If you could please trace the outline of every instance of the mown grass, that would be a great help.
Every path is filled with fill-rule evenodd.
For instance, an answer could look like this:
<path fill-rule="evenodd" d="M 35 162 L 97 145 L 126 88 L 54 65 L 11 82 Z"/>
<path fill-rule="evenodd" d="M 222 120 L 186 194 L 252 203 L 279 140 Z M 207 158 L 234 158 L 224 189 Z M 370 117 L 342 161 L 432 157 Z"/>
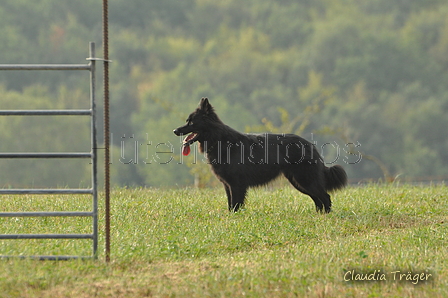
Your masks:
<path fill-rule="evenodd" d="M 237 214 L 226 211 L 226 198 L 222 189 L 183 189 L 171 190 L 149 189 L 117 189 L 112 192 L 112 263 L 104 263 L 103 217 L 100 222 L 100 255 L 98 261 L 41 261 L 10 259 L 0 261 L 0 297 L 283 297 L 448 297 L 447 230 L 448 190 L 447 186 L 370 185 L 361 187 L 350 187 L 333 195 L 333 213 L 324 215 L 316 213 L 311 199 L 288 187 L 276 189 L 263 188 L 250 191 L 246 208 Z M 90 254 L 90 241 L 75 240 L 5 240 L 1 242 L 1 254 Z M 77 222 L 58 219 L 33 219 L 3 218 L 1 222 L 1 233 L 59 232 L 89 232 L 89 221 Z M 59 209 L 85 210 L 89 208 L 88 198 L 58 197 L 21 197 L 7 196 L 2 198 L 1 210 L 8 211 L 42 209 L 46 208 Z M 347 269 L 366 274 L 378 270 L 386 275 L 387 281 L 360 282 L 343 280 Z M 429 281 L 414 284 L 410 281 L 393 280 L 393 271 L 431 274 Z"/>

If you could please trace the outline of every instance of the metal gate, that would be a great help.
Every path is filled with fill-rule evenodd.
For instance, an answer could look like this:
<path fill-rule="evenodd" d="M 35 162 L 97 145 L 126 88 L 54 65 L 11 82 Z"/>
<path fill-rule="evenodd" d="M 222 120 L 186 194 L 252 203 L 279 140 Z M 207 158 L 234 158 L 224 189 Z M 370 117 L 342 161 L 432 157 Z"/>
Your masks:
<path fill-rule="evenodd" d="M 34 194 L 39 195 L 46 194 L 50 195 L 65 194 L 88 194 L 92 195 L 92 207 L 91 211 L 83 212 L 66 211 L 62 212 L 1 212 L 0 217 L 92 217 L 92 232 L 88 234 L 0 234 L 0 239 L 91 239 L 93 248 L 91 256 L 72 256 L 54 255 L 32 256 L 19 256 L 26 258 L 33 258 L 43 260 L 59 260 L 79 258 L 97 258 L 98 242 L 98 211 L 97 182 L 97 142 L 96 119 L 95 86 L 95 60 L 103 60 L 95 58 L 95 45 L 92 41 L 89 45 L 89 55 L 88 64 L 0 64 L 0 70 L 86 70 L 90 72 L 90 109 L 76 110 L 0 110 L 0 116 L 90 116 L 91 149 L 90 152 L 58 152 L 4 153 L 0 153 L 0 158 L 9 159 L 91 159 L 91 188 L 81 189 L 0 189 L 0 194 Z M 13 256 L 0 256 L 3 257 L 15 257 Z"/>

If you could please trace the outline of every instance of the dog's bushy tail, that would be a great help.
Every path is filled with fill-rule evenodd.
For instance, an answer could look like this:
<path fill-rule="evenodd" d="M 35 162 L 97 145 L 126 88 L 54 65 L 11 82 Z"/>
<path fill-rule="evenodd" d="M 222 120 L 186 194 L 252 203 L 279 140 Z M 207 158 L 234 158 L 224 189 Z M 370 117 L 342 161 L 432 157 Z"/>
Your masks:
<path fill-rule="evenodd" d="M 347 175 L 344 169 L 339 165 L 336 165 L 325 169 L 326 190 L 331 191 L 343 188 L 347 185 Z"/>

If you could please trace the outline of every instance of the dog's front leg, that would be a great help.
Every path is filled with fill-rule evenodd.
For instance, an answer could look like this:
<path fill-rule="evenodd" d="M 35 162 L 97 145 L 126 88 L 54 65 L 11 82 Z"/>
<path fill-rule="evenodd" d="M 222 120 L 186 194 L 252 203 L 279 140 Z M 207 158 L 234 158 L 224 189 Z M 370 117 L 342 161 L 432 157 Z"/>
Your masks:
<path fill-rule="evenodd" d="M 247 187 L 241 186 L 235 186 L 231 185 L 229 188 L 228 196 L 229 202 L 229 211 L 237 212 L 244 205 L 245 197 L 247 191 Z M 229 198 L 229 194 L 230 192 L 230 196 Z"/>
<path fill-rule="evenodd" d="M 232 210 L 232 196 L 230 188 L 224 181 L 223 183 L 226 193 L 228 201 L 228 206 L 229 210 Z"/>

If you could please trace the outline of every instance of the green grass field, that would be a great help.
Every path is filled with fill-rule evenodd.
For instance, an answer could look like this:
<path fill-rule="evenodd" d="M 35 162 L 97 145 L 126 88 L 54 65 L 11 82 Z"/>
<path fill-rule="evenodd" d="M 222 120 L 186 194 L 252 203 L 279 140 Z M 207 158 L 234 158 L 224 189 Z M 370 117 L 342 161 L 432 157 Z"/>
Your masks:
<path fill-rule="evenodd" d="M 333 213 L 324 215 L 316 213 L 311 199 L 290 188 L 262 188 L 250 191 L 246 208 L 237 214 L 227 212 L 224 189 L 117 189 L 112 192 L 112 238 L 111 263 L 104 262 L 104 217 L 101 211 L 100 230 L 100 254 L 98 260 L 42 261 L 15 259 L 0 260 L 0 297 L 262 297 L 448 297 L 448 249 L 447 234 L 448 188 L 444 186 L 371 185 L 359 187 L 351 187 L 333 194 Z M 1 233 L 90 233 L 90 219 L 28 218 L 1 218 Z M 72 254 L 87 255 L 91 253 L 91 240 L 2 240 L 0 248 L 3 255 Z M 0 211 L 72 210 L 83 211 L 90 208 L 88 197 L 3 196 Z M 363 276 L 374 280 L 358 281 Z"/>

